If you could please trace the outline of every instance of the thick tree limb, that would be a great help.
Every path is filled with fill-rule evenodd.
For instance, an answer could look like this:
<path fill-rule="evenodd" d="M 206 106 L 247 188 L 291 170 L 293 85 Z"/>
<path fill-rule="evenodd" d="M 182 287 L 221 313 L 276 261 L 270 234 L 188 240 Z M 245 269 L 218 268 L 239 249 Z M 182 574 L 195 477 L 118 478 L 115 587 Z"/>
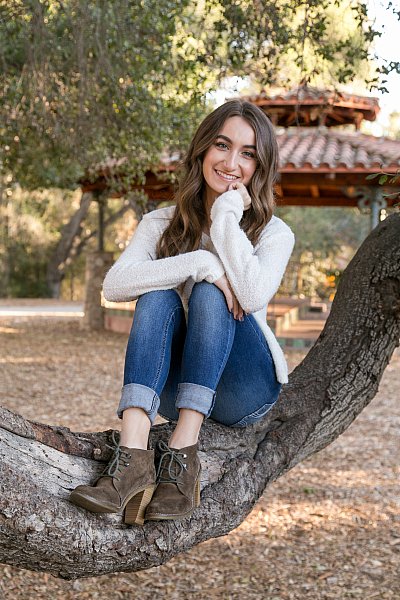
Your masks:
<path fill-rule="evenodd" d="M 109 451 L 106 445 L 110 432 L 87 434 L 72 433 L 68 429 L 32 423 L 4 409 L 0 412 L 0 561 L 70 579 L 119 571 L 135 571 L 163 563 L 175 555 L 204 540 L 227 533 L 242 522 L 269 483 L 302 460 L 325 447 L 343 432 L 375 395 L 382 375 L 399 341 L 400 329 L 400 214 L 394 214 L 384 221 L 369 235 L 344 273 L 326 326 L 315 344 L 303 361 L 291 374 L 278 402 L 261 422 L 243 429 L 227 428 L 211 422 L 204 423 L 200 440 L 200 454 L 203 470 L 201 505 L 189 520 L 145 523 L 144 527 L 128 527 L 121 523 L 121 515 L 94 515 L 67 502 L 70 490 L 95 478 L 103 468 Z M 167 439 L 170 425 L 153 427 L 151 443 L 160 438 Z"/>

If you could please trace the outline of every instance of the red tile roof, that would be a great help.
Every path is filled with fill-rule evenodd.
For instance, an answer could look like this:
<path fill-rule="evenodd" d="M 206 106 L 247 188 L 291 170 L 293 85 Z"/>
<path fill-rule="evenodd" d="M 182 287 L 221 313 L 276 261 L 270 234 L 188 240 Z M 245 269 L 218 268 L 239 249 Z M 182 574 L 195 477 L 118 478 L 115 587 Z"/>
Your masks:
<path fill-rule="evenodd" d="M 374 172 L 383 169 L 395 173 L 400 167 L 400 141 L 383 138 L 379 138 L 357 132 L 346 132 L 323 128 L 310 128 L 306 127 L 288 129 L 277 135 L 280 151 L 280 171 L 313 171 L 317 169 L 321 171 L 361 171 Z"/>
<path fill-rule="evenodd" d="M 324 127 L 308 127 L 300 128 L 292 127 L 276 133 L 280 150 L 280 160 L 279 169 L 280 173 L 294 174 L 309 173 L 313 174 L 336 173 L 358 176 L 383 170 L 390 173 L 400 172 L 400 141 L 353 132 L 339 131 Z M 104 189 L 110 186 L 111 182 L 121 177 L 127 157 L 117 160 L 109 160 L 96 166 L 91 173 L 96 176 L 90 181 L 83 177 L 80 182 L 83 190 Z M 180 156 L 176 153 L 169 155 L 165 153 L 162 157 L 159 164 L 146 174 L 145 188 L 150 194 L 150 189 L 154 189 L 155 196 L 162 189 L 173 191 L 169 180 L 163 181 L 162 173 L 174 171 Z M 140 182 L 132 188 L 142 188 Z M 376 185 L 376 181 L 370 183 Z"/>

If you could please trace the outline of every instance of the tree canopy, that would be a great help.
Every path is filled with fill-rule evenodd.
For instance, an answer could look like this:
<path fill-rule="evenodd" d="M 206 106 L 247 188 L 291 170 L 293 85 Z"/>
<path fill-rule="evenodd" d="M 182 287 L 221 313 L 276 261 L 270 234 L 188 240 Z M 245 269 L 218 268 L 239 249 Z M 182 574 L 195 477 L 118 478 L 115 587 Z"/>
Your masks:
<path fill-rule="evenodd" d="M 56 295 L 70 257 L 71 244 L 77 242 L 77 255 L 96 230 L 89 222 L 88 198 L 79 209 L 83 215 L 73 232 L 67 221 L 71 211 L 63 212 L 63 223 L 42 223 L 43 219 L 58 218 L 59 211 L 48 211 L 53 199 L 31 195 L 22 201 L 21 191 L 55 188 L 66 192 L 61 202 L 77 211 L 69 196 L 83 175 L 95 175 L 102 164 L 110 166 L 110 187 L 120 185 L 127 189 L 131 180 L 139 181 L 148 169 L 158 163 L 162 151 L 184 151 L 200 119 L 213 108 L 212 92 L 233 75 L 243 78 L 251 91 L 265 87 L 294 85 L 305 79 L 320 85 L 345 83 L 357 76 L 369 81 L 369 85 L 379 85 L 378 72 L 369 58 L 376 33 L 369 22 L 365 3 L 361 1 L 272 0 L 157 0 L 62 0 L 0 0 L 0 287 L 6 295 L 42 295 L 55 284 Z M 113 179 L 113 165 L 121 172 L 121 160 L 125 160 L 123 177 Z M 121 207 L 111 213 L 107 207 L 106 223 L 118 217 Z M 84 218 L 91 233 L 79 238 Z"/>
<path fill-rule="evenodd" d="M 208 92 L 216 89 L 224 78 L 233 75 L 248 77 L 261 86 L 282 82 L 290 77 L 311 79 L 325 74 L 334 82 L 347 82 L 355 76 L 367 59 L 371 42 L 377 34 L 369 23 L 365 3 L 358 0 L 330 2 L 326 0 L 265 0 L 233 2 L 226 0 L 110 0 L 26 0 L 0 0 L 0 58 L 1 62 L 0 163 L 3 171 L 9 174 L 24 187 L 54 187 L 74 188 L 83 173 L 106 160 L 127 157 L 126 178 L 140 178 L 146 169 L 157 161 L 162 151 L 185 148 L 200 118 L 210 109 Z M 345 12 L 349 26 L 336 28 L 337 11 Z"/>

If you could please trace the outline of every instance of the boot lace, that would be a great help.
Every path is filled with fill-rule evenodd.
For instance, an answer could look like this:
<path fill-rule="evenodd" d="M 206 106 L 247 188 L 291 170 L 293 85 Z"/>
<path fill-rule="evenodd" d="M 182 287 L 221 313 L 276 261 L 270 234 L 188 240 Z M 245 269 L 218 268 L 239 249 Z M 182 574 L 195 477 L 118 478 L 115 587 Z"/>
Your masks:
<path fill-rule="evenodd" d="M 131 458 L 131 454 L 124 450 L 122 450 L 120 446 L 115 437 L 115 430 L 113 430 L 112 439 L 113 445 L 106 444 L 106 446 L 113 450 L 113 455 L 110 461 L 101 474 L 101 476 L 109 476 L 119 481 L 120 479 L 117 475 L 117 473 L 121 473 L 121 466 L 129 466 L 129 462 L 126 462 Z"/>
<path fill-rule="evenodd" d="M 157 469 L 156 478 L 157 483 L 168 482 L 176 483 L 182 472 L 187 469 L 187 465 L 182 461 L 188 456 L 182 452 L 169 448 L 167 444 L 161 440 L 158 442 L 159 449 L 163 452 Z"/>

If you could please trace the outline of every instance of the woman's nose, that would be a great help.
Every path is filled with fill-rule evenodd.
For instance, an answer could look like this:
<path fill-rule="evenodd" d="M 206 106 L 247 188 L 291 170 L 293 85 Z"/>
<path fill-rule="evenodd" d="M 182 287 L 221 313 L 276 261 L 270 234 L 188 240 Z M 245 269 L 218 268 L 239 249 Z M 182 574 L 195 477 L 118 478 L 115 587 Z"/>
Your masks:
<path fill-rule="evenodd" d="M 232 151 L 229 155 L 225 157 L 225 161 L 224 162 L 228 170 L 233 170 L 237 167 L 238 163 L 238 158 L 237 153 L 233 152 Z"/>
<path fill-rule="evenodd" d="M 225 158 L 224 162 L 226 166 L 226 168 L 230 171 L 234 171 L 238 165 L 239 163 L 239 153 L 234 150 L 229 151 L 231 152 L 225 154 Z"/>

